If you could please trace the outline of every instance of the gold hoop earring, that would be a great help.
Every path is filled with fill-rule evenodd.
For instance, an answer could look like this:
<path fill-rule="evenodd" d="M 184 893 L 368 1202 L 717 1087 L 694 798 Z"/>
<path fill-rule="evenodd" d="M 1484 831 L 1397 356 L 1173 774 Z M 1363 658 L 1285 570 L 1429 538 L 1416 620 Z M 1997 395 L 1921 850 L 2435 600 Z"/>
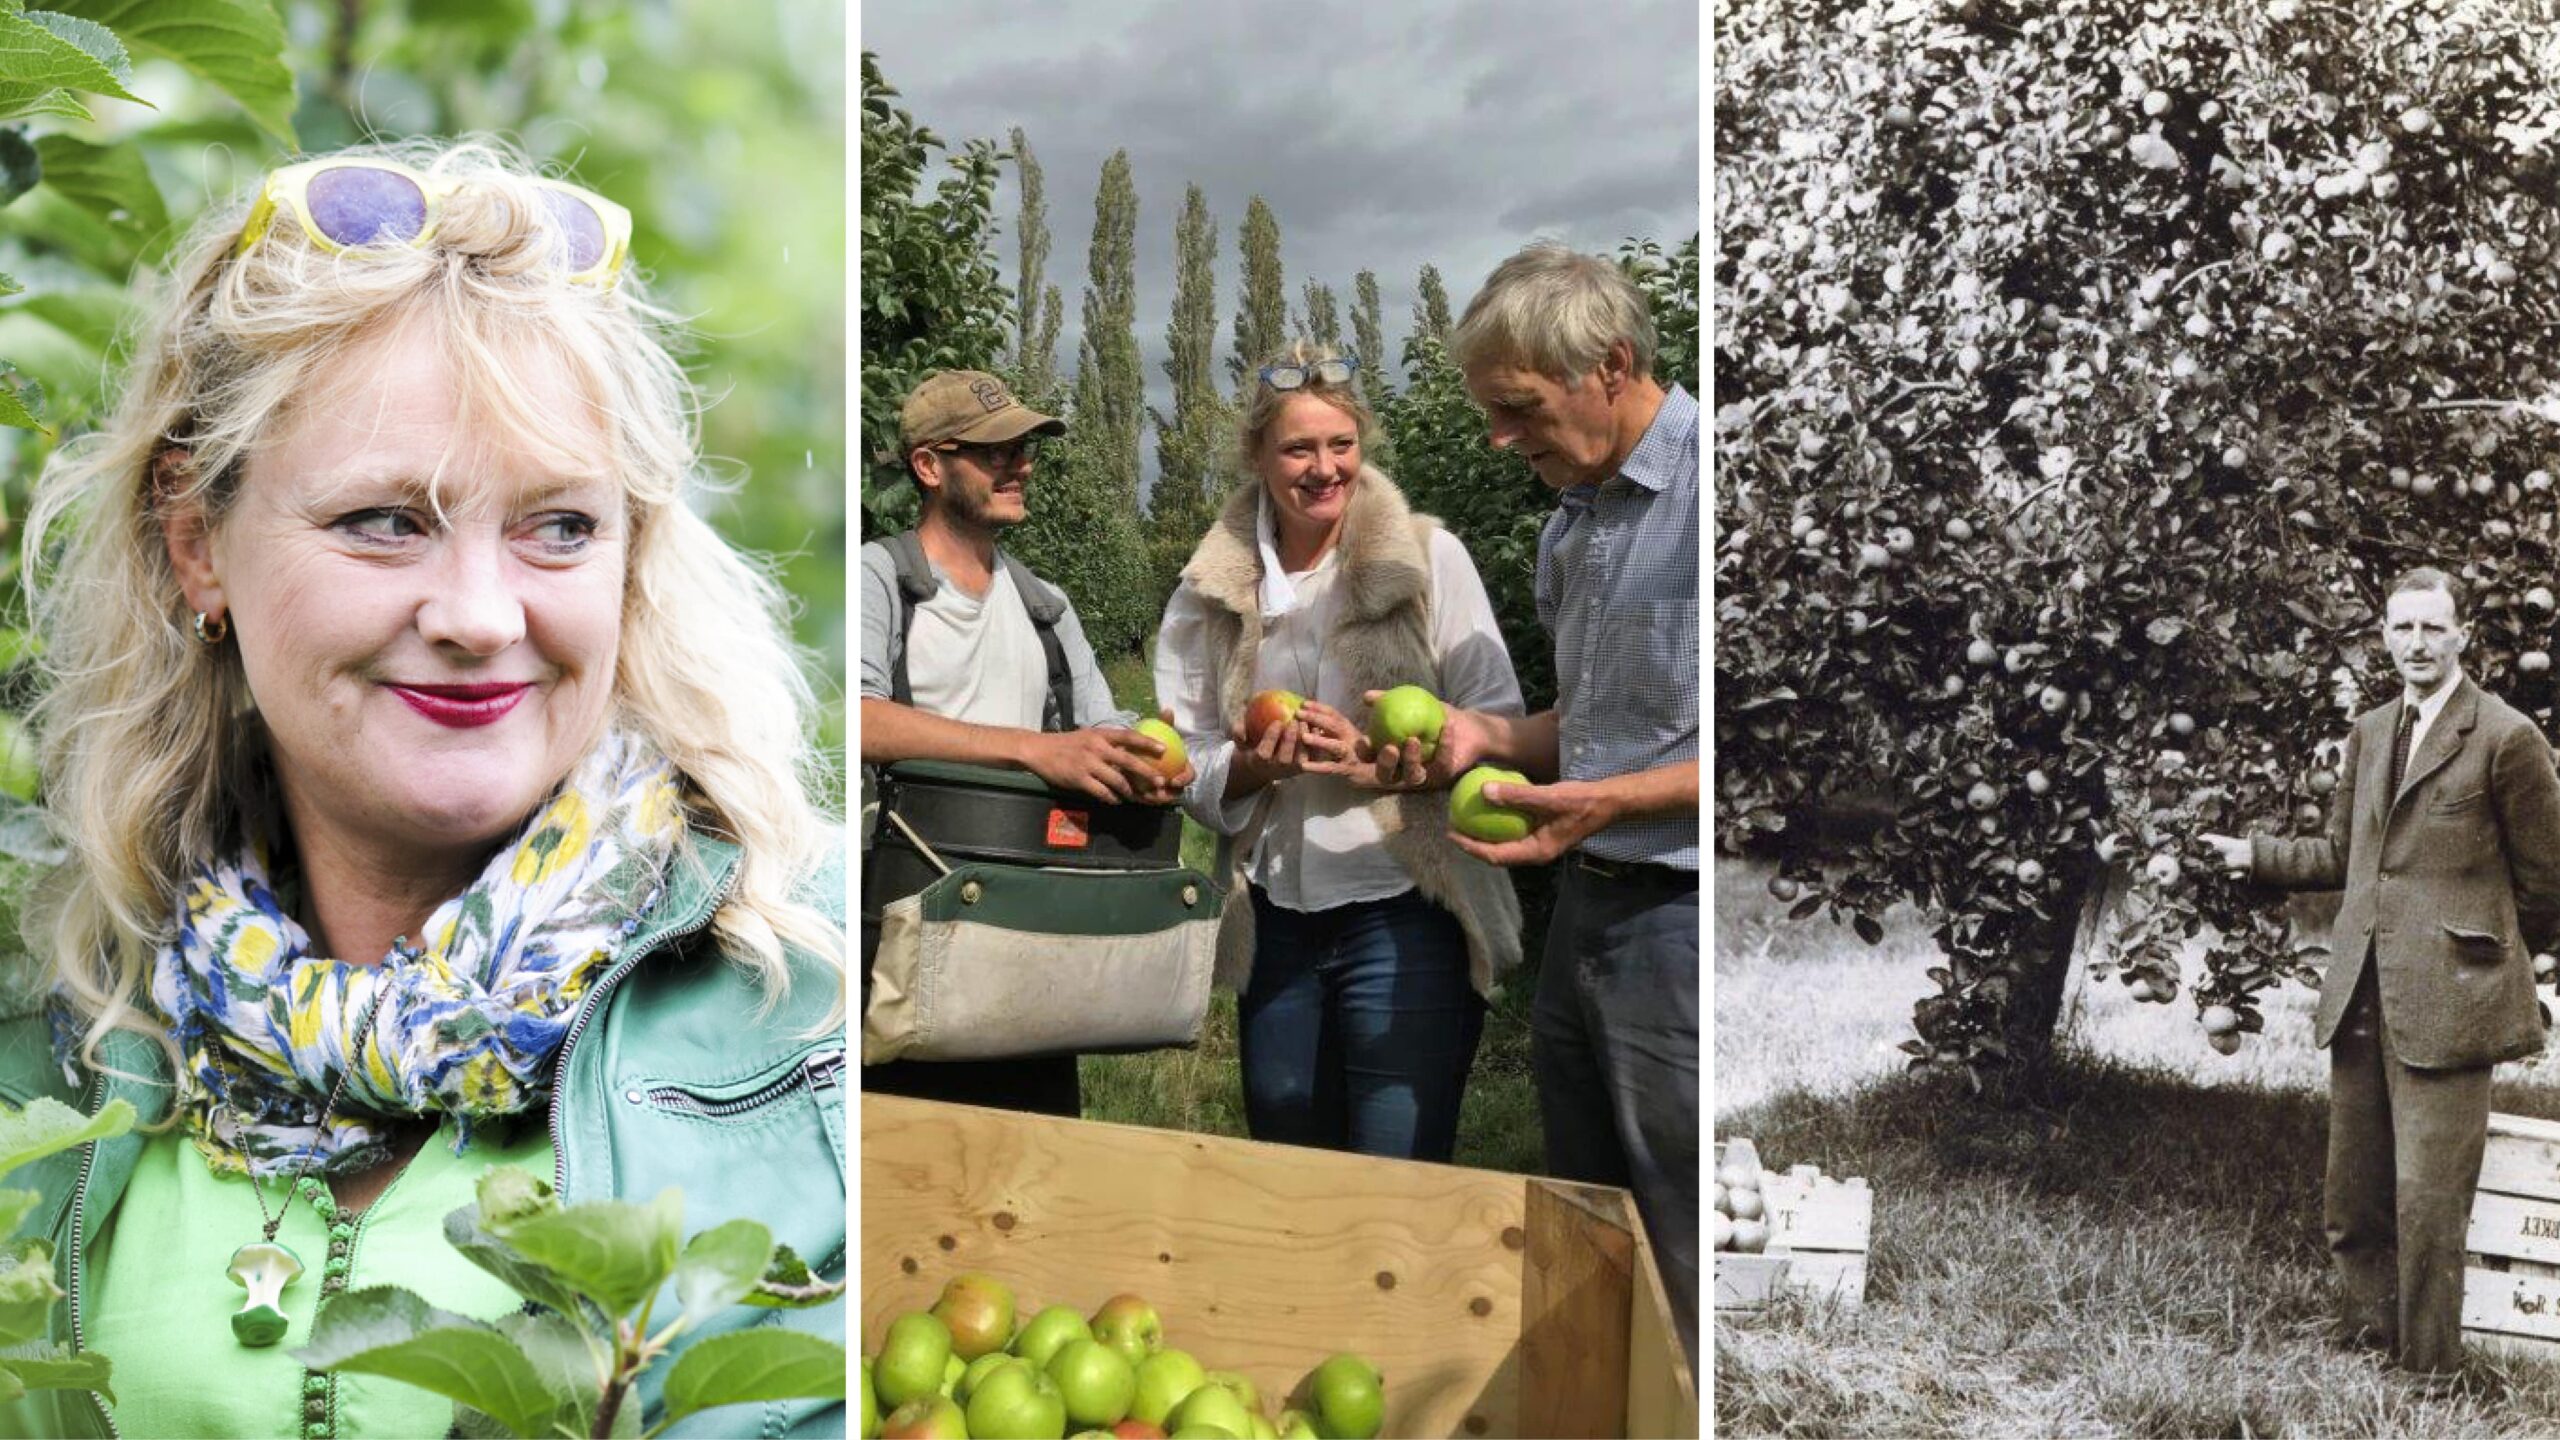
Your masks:
<path fill-rule="evenodd" d="M 195 614 L 193 624 L 194 638 L 207 647 L 218 646 L 228 638 L 230 627 L 226 618 L 200 611 Z"/>

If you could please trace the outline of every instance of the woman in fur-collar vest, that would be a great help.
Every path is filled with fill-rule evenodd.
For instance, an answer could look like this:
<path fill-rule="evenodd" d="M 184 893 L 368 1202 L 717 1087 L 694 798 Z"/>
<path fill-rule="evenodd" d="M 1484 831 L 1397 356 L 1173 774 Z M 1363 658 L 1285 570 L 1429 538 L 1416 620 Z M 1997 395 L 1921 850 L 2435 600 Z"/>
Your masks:
<path fill-rule="evenodd" d="M 1240 435 L 1241 484 L 1187 564 L 1160 628 L 1154 683 L 1198 769 L 1185 808 L 1220 838 L 1219 867 L 1231 886 L 1219 940 L 1218 981 L 1237 991 L 1248 1126 L 1254 1138 L 1445 1162 L 1453 1154 L 1461 1095 L 1496 979 L 1519 959 L 1521 917 L 1508 875 L 1461 852 L 1448 838 L 1445 793 L 1384 793 L 1356 785 L 1353 752 L 1366 693 L 1414 683 L 1450 704 L 1520 714 L 1523 699 L 1485 589 L 1463 545 L 1429 517 L 1414 514 L 1391 480 L 1361 459 L 1376 422 L 1351 385 L 1356 359 L 1301 341 L 1259 369 Z"/>

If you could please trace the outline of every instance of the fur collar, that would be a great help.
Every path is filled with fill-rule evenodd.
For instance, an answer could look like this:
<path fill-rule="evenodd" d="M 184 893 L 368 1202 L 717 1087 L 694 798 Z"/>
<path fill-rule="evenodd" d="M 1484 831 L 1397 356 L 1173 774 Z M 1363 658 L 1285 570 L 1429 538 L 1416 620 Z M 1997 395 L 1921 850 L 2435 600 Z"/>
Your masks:
<path fill-rule="evenodd" d="M 1338 543 L 1343 621 L 1369 624 L 1428 598 L 1430 578 L 1428 552 L 1405 496 L 1385 474 L 1364 463 L 1357 478 Z M 1258 616 L 1262 570 L 1257 523 L 1265 489 L 1258 480 L 1238 487 L 1182 572 L 1204 600 L 1239 617 Z"/>

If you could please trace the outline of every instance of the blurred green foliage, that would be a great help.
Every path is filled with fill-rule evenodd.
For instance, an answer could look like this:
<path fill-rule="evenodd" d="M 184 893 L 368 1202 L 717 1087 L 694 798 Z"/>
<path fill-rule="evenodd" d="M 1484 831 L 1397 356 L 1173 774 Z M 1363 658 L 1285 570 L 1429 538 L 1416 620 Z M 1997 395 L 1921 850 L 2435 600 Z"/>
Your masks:
<path fill-rule="evenodd" d="M 249 188 L 297 147 L 313 153 L 373 138 L 484 133 L 510 140 L 543 165 L 623 202 L 635 215 L 634 265 L 695 337 L 684 361 L 704 394 L 703 445 L 721 489 L 704 508 L 735 544 L 773 559 L 826 706 L 822 739 L 840 755 L 846 734 L 841 678 L 845 672 L 844 8 L 833 0 L 782 0 L 749 6 L 694 0 L 76 0 L 43 14 L 0 0 L 0 354 L 0 424 L 46 427 L 0 430 L 0 523 L 23 512 L 30 482 L 57 440 L 93 422 L 112 382 L 136 268 L 157 261 L 203 210 Z M 0 575 L 14 602 L 18 555 L 8 535 Z M 22 701 L 0 681 L 0 706 Z"/>

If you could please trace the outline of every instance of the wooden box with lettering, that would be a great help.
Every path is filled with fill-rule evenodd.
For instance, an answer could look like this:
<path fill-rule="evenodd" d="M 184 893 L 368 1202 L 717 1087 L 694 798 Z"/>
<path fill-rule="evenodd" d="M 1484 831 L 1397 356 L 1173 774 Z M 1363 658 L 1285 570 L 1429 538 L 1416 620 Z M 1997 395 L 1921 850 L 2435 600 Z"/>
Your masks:
<path fill-rule="evenodd" d="M 2462 1323 L 2466 1342 L 2480 1348 L 2560 1360 L 2560 1122 L 2493 1113 L 2469 1224 Z"/>

